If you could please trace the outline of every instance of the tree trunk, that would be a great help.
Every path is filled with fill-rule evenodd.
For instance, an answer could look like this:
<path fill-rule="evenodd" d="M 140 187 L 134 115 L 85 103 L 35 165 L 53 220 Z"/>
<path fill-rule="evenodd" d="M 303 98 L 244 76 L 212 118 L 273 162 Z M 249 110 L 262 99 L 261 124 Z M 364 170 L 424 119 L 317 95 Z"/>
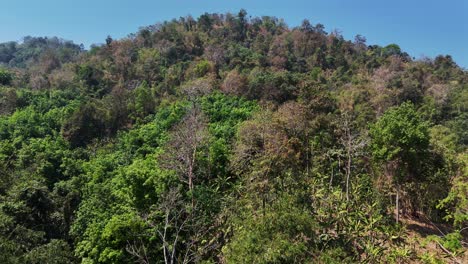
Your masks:
<path fill-rule="evenodd" d="M 349 184 L 351 173 L 351 155 L 349 151 L 347 153 L 347 158 L 346 173 L 346 198 L 348 202 L 349 200 Z"/>
<path fill-rule="evenodd" d="M 334 171 L 333 162 L 331 158 L 329 158 L 331 166 L 331 175 L 329 185 L 330 190 L 331 188 L 333 183 Z"/>
<path fill-rule="evenodd" d="M 195 203 L 194 199 L 193 186 L 193 176 L 191 172 L 189 174 L 189 188 L 191 197 L 192 209 L 194 208 L 194 203 Z"/>
<path fill-rule="evenodd" d="M 191 193 L 192 207 L 193 210 L 195 203 L 193 190 L 194 188 L 194 182 L 193 184 L 194 178 L 193 180 L 194 174 L 194 168 L 196 159 L 197 145 L 196 143 L 195 145 L 192 154 L 192 155 L 189 168 L 189 189 Z"/>
<path fill-rule="evenodd" d="M 398 183 L 396 186 L 396 222 L 398 225 L 399 221 L 399 197 L 400 187 Z"/>

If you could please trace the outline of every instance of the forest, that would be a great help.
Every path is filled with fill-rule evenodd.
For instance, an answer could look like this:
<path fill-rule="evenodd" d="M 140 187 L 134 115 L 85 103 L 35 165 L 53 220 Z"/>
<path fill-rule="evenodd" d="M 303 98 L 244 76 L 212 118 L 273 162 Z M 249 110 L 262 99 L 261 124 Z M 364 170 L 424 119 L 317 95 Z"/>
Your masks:
<path fill-rule="evenodd" d="M 25 37 L 22 41 L 0 43 L 0 263 L 142 263 L 468 263 L 468 71 L 456 64 L 450 55 L 415 59 L 395 44 L 384 46 L 369 44 L 361 34 L 349 41 L 337 30 L 327 32 L 324 25 L 304 20 L 300 26 L 290 27 L 281 19 L 269 16 L 253 17 L 241 10 L 234 14 L 204 14 L 197 18 L 188 16 L 144 27 L 122 39 L 108 38 L 88 48 L 57 37 Z"/>

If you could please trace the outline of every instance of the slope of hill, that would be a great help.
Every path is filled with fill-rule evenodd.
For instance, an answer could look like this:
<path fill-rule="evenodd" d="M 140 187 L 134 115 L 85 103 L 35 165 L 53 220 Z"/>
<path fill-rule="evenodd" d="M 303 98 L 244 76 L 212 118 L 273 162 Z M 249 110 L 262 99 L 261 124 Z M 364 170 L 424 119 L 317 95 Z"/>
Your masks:
<path fill-rule="evenodd" d="M 415 61 L 395 44 L 384 47 L 367 44 L 363 36 L 348 41 L 336 32 L 327 33 L 323 25 L 304 21 L 300 27 L 290 28 L 275 17 L 249 18 L 242 9 L 238 14 L 204 14 L 197 19 L 186 17 L 143 28 L 124 39 L 107 38 L 106 43 L 86 51 L 73 43 L 53 38 L 28 38 L 22 43 L 0 44 L 0 176 L 0 263 L 353 263 L 462 262 L 467 259 L 465 253 L 468 212 L 467 131 L 468 73 L 456 65 L 449 55 Z"/>

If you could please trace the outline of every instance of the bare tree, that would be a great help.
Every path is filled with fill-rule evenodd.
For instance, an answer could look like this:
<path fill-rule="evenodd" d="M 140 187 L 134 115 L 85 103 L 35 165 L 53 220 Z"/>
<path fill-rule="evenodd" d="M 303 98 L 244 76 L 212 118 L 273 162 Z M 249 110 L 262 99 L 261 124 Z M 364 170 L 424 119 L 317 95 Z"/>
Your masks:
<path fill-rule="evenodd" d="M 346 198 L 348 202 L 349 200 L 350 181 L 352 170 L 353 157 L 362 156 L 362 150 L 368 143 L 367 137 L 366 137 L 355 130 L 352 123 L 352 119 L 348 112 L 341 114 L 339 131 L 341 135 L 340 138 L 340 143 L 344 149 L 345 164 L 346 182 Z"/>
<path fill-rule="evenodd" d="M 138 240 L 131 241 L 127 241 L 126 250 L 128 253 L 136 258 L 136 262 L 142 264 L 150 264 L 150 260 L 148 255 L 147 252 L 147 248 L 144 243 L 142 239 L 138 239 Z"/>
<path fill-rule="evenodd" d="M 201 215 L 193 212 L 199 210 L 198 206 L 192 207 L 190 202 L 186 200 L 177 188 L 171 188 L 163 197 L 161 202 L 150 215 L 146 215 L 142 217 L 149 226 L 156 229 L 156 232 L 162 244 L 162 251 L 165 264 L 184 263 L 192 263 L 197 261 L 203 252 L 214 247 L 213 243 L 205 243 L 203 246 L 202 240 L 213 227 L 206 227 L 202 217 L 198 217 Z M 146 252 L 146 248 L 143 242 L 137 241 L 133 241 L 133 243 L 128 243 L 127 248 L 128 252 L 137 258 L 138 263 L 145 264 L 150 263 Z"/>
<path fill-rule="evenodd" d="M 193 239 L 189 239 L 188 242 L 182 242 L 183 233 L 188 233 L 191 229 L 190 225 L 191 220 L 190 211 L 185 200 L 176 188 L 172 188 L 163 196 L 159 205 L 155 207 L 152 213 L 140 216 L 148 225 L 156 230 L 157 236 L 161 239 L 163 255 L 165 264 L 172 264 L 180 262 L 179 256 L 183 256 L 183 263 L 190 263 L 190 256 L 193 256 Z M 143 239 L 136 239 L 131 241 L 127 241 L 126 251 L 136 258 L 136 262 L 142 264 L 147 264 L 151 263 L 147 250 L 148 246 Z M 140 236 L 151 236 L 151 234 L 140 234 Z M 178 250 L 183 252 L 178 254 Z"/>
<path fill-rule="evenodd" d="M 166 196 L 164 200 L 161 204 L 161 210 L 164 214 L 164 224 L 162 230 L 157 231 L 160 238 L 163 244 L 163 251 L 164 259 L 166 264 L 173 264 L 176 258 L 176 253 L 177 245 L 179 241 L 180 237 L 180 233 L 186 228 L 187 222 L 189 218 L 185 216 L 187 212 L 180 194 L 177 190 L 171 189 Z M 170 228 L 173 229 L 173 235 L 171 236 L 167 233 Z"/>
<path fill-rule="evenodd" d="M 171 139 L 169 142 L 166 154 L 162 160 L 163 167 L 173 170 L 177 173 L 182 181 L 188 184 L 189 190 L 193 192 L 196 175 L 195 174 L 197 159 L 197 153 L 206 141 L 208 137 L 207 127 L 205 118 L 200 108 L 195 104 L 189 111 L 179 125 L 176 126 L 173 130 Z M 194 205 L 193 195 L 192 197 L 192 205 Z"/>
<path fill-rule="evenodd" d="M 192 102 L 192 105 L 195 105 L 198 98 L 203 96 L 209 94 L 212 90 L 214 80 L 215 79 L 207 77 L 209 78 L 200 78 L 189 82 L 181 87 L 182 91 L 189 101 Z"/>

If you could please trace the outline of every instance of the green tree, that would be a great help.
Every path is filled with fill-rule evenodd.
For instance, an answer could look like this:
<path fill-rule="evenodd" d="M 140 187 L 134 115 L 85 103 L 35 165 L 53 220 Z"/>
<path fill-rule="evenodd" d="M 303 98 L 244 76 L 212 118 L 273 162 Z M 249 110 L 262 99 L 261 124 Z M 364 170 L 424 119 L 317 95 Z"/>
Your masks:
<path fill-rule="evenodd" d="M 294 197 L 283 196 L 267 211 L 262 213 L 246 211 L 241 212 L 235 219 L 235 223 L 233 229 L 233 236 L 222 250 L 226 258 L 227 263 L 293 263 L 298 262 L 303 263 L 311 260 L 310 252 L 313 248 L 317 238 L 314 231 L 318 226 L 313 216 L 306 211 L 294 204 Z"/>
<path fill-rule="evenodd" d="M 396 196 L 395 200 L 396 206 L 396 221 L 399 222 L 399 203 L 400 189 L 405 183 L 415 181 L 421 175 L 418 175 L 421 171 L 429 150 L 429 127 L 427 122 L 423 120 L 421 116 L 411 103 L 405 103 L 400 106 L 392 108 L 385 112 L 371 127 L 370 132 L 372 139 L 371 147 L 373 156 L 378 162 L 383 162 L 385 173 L 387 173 L 392 177 L 394 185 L 396 189 Z"/>
<path fill-rule="evenodd" d="M 0 68 L 0 85 L 4 85 L 6 86 L 10 85 L 13 79 L 13 74 L 7 70 L 3 68 Z"/>

